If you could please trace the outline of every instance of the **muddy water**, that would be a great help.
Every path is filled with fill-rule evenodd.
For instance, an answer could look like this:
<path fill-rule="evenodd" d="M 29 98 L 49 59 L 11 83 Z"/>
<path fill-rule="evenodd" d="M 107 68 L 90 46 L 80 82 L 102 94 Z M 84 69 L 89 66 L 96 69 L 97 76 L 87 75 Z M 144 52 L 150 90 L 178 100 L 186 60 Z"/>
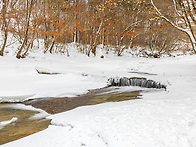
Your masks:
<path fill-rule="evenodd" d="M 111 102 L 117 102 L 122 101 L 135 99 L 139 99 L 140 93 L 139 91 L 135 91 L 119 92 L 118 89 L 107 89 L 103 88 L 105 89 L 92 90 L 86 94 L 75 97 L 69 98 L 48 98 L 31 100 L 24 103 L 27 105 L 31 105 L 36 108 L 39 108 L 51 114 L 53 114 L 63 112 L 82 106 L 90 105 L 94 105 L 102 103 Z"/>
<path fill-rule="evenodd" d="M 51 114 L 53 114 L 67 111 L 81 106 L 90 105 L 94 105 L 102 103 L 111 102 L 116 102 L 135 99 L 138 99 L 140 95 L 139 91 L 129 92 L 130 91 L 123 92 L 119 92 L 118 89 L 107 89 L 103 88 L 105 89 L 92 90 L 86 94 L 75 97 L 70 98 L 64 97 L 66 98 L 49 98 L 30 100 L 23 103 L 26 105 L 32 105 L 33 107 L 42 109 Z M 2 129 L 0 129 L 0 145 L 11 141 L 16 140 L 29 135 L 40 131 L 45 129 L 49 126 L 50 122 L 50 120 L 45 119 L 37 120 L 28 119 L 30 118 L 38 112 L 26 110 L 19 110 L 5 107 L 5 104 L 0 104 L 0 122 L 12 119 L 13 117 L 17 117 L 19 119 L 14 123 L 12 123 L 6 126 Z"/>
<path fill-rule="evenodd" d="M 45 129 L 49 126 L 50 122 L 50 120 L 46 119 L 38 119 L 40 120 L 33 119 L 35 120 L 30 119 L 32 116 L 40 112 L 25 110 L 13 109 L 10 107 L 1 107 L 4 104 L 0 104 L 0 117 L 0 122 L 9 120 L 13 118 L 14 117 L 18 118 L 17 121 L 6 126 L 1 129 L 0 130 L 0 145 L 10 142 L 32 134 L 40 131 Z"/>

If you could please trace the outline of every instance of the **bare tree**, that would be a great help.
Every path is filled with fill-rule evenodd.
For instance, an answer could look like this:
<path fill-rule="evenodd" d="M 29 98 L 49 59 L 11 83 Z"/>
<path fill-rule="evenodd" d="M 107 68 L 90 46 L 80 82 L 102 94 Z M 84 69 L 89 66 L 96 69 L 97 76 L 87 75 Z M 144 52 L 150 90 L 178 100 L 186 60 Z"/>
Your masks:
<path fill-rule="evenodd" d="M 165 23 L 165 20 L 174 27 L 169 27 L 173 30 L 179 30 L 188 36 L 195 52 L 196 52 L 196 41 L 195 37 L 196 25 L 196 5 L 195 0 L 164 0 L 166 1 L 159 0 L 80 0 L 0 0 L 0 19 L 1 31 L 3 38 L 0 47 L 0 54 L 2 56 L 7 45 L 8 34 L 12 34 L 20 44 L 19 48 L 18 48 L 16 57 L 19 58 L 25 57 L 28 52 L 33 46 L 34 41 L 36 40 L 41 43 L 39 40 L 43 40 L 45 46 L 44 51 L 45 52 L 55 53 L 58 48 L 62 52 L 66 52 L 60 46 L 66 45 L 66 43 L 75 42 L 81 51 L 89 56 L 91 54 L 96 55 L 97 45 L 102 44 L 105 46 L 112 46 L 117 55 L 121 55 L 126 49 L 138 46 L 144 47 L 145 49 L 150 46 L 151 49 L 160 47 L 160 50 L 164 50 L 171 43 L 170 37 L 176 35 L 176 32 L 181 33 L 178 31 L 168 31 L 164 29 L 160 31 L 151 32 L 152 36 L 148 36 L 149 30 L 147 29 L 155 26 L 148 26 L 149 19 L 154 18 L 159 18 L 161 23 Z M 166 13 L 164 7 L 170 10 Z M 149 39 L 148 44 L 144 41 Z M 155 16 L 155 11 L 157 15 Z"/>
<path fill-rule="evenodd" d="M 194 28 L 196 24 L 196 2 L 193 0 L 172 0 L 173 4 L 172 8 L 174 11 L 175 16 L 176 16 L 174 20 L 170 19 L 172 14 L 169 16 L 164 15 L 154 2 L 154 0 L 150 0 L 152 5 L 156 12 L 158 16 L 165 20 L 166 21 L 170 24 L 175 28 L 180 31 L 185 33 L 188 36 L 192 46 L 192 50 L 196 53 L 196 36 L 194 30 Z"/>
<path fill-rule="evenodd" d="M 3 36 L 4 35 L 3 43 L 1 48 L 0 49 L 0 56 L 3 56 L 4 54 L 4 52 L 6 45 L 8 37 L 8 22 L 6 17 L 8 4 L 9 2 L 9 0 L 2 0 L 2 11 L 1 9 L 2 17 L 2 31 L 4 32 Z"/>
<path fill-rule="evenodd" d="M 17 53 L 16 58 L 21 59 L 19 58 L 23 57 L 22 53 L 24 48 L 25 48 L 25 46 L 27 51 L 29 47 L 29 37 L 28 39 L 29 35 L 30 26 L 31 16 L 32 10 L 35 0 L 26 0 L 26 13 L 25 24 L 25 28 L 24 33 L 23 40 L 18 52 Z"/>

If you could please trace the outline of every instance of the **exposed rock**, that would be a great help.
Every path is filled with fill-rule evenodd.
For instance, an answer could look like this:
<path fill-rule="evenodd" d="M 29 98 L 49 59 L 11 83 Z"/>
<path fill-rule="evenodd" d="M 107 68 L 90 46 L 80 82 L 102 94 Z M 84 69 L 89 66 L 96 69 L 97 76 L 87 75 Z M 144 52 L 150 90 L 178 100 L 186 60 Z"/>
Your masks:
<path fill-rule="evenodd" d="M 164 85 L 158 82 L 151 80 L 145 79 L 147 78 L 133 77 L 129 78 L 125 77 L 120 78 L 116 77 L 117 78 L 111 78 L 107 81 L 109 82 L 108 87 L 115 86 L 137 86 L 141 87 L 150 88 L 162 89 L 162 88 L 166 90 L 166 85 Z"/>
<path fill-rule="evenodd" d="M 104 58 L 104 55 L 101 55 L 100 58 Z"/>
<path fill-rule="evenodd" d="M 85 73 L 82 73 L 81 75 L 86 77 L 87 76 L 89 75 Z"/>

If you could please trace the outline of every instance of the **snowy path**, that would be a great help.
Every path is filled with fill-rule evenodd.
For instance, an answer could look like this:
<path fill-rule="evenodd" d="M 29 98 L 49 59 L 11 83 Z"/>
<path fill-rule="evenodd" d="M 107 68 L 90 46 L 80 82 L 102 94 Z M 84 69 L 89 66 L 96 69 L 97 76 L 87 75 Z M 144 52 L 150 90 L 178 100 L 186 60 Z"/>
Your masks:
<path fill-rule="evenodd" d="M 64 72 L 69 72 L 79 77 L 79 74 L 83 72 L 91 76 L 84 77 L 87 79 L 96 81 L 97 77 L 102 84 L 93 85 L 94 87 L 104 85 L 106 79 L 110 76 L 136 76 L 137 74 L 131 74 L 127 71 L 137 71 L 158 74 L 156 75 L 145 75 L 145 77 L 157 80 L 168 85 L 168 91 L 156 91 L 143 93 L 143 99 L 116 103 L 109 103 L 92 106 L 88 106 L 82 107 L 66 112 L 50 116 L 49 118 L 52 118 L 52 125 L 50 125 L 48 129 L 38 133 L 16 141 L 1 146 L 4 147 L 19 147 L 23 146 L 34 147 L 41 147 L 45 146 L 50 147 L 66 147 L 130 147 L 196 147 L 196 81 L 196 56 L 188 56 L 186 57 L 155 59 L 131 58 L 125 57 L 100 60 L 100 59 L 86 59 L 81 60 L 86 64 L 81 64 L 80 62 L 67 59 L 65 65 L 69 66 L 68 70 L 64 70 Z M 85 84 L 85 80 L 81 82 Z"/>

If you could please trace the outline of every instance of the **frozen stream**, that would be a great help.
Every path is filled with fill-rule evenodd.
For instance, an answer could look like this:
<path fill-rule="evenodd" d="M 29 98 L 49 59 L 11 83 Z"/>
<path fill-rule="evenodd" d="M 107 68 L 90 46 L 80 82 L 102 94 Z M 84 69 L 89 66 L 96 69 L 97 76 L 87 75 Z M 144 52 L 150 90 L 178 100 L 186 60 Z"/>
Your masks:
<path fill-rule="evenodd" d="M 32 117 L 41 112 L 30 110 L 28 110 L 17 108 L 14 107 L 18 105 L 16 104 L 0 104 L 0 124 L 6 124 L 2 122 L 9 122 L 7 125 L 0 127 L 0 145 L 21 138 L 40 131 L 47 128 L 49 126 L 50 122 L 50 120 L 49 119 L 41 118 L 34 118 Z M 10 121 L 10 123 L 9 120 L 16 120 L 14 121 Z"/>
<path fill-rule="evenodd" d="M 86 94 L 77 97 L 67 98 L 57 98 L 41 99 L 37 99 L 29 101 L 23 102 L 26 104 L 31 105 L 34 107 L 39 108 L 49 113 L 53 114 L 67 111 L 81 106 L 90 105 L 94 105 L 107 102 L 116 102 L 134 99 L 138 98 L 140 92 L 136 91 L 118 91 L 118 89 L 112 89 L 108 88 L 110 89 L 105 89 L 93 90 Z M 4 121 L 10 122 L 5 126 L 1 128 L 0 129 L 0 145 L 15 140 L 19 139 L 23 137 L 27 136 L 45 129 L 50 125 L 50 120 L 44 118 L 40 119 L 34 118 L 32 117 L 39 113 L 41 113 L 40 112 L 32 110 L 28 110 L 20 109 L 20 107 L 16 109 L 14 106 L 18 104 L 0 104 L 0 122 L 6 122 Z M 13 122 L 8 120 L 13 120 L 11 119 L 15 118 Z M 28 106 L 23 106 L 26 107 L 30 107 Z"/>

